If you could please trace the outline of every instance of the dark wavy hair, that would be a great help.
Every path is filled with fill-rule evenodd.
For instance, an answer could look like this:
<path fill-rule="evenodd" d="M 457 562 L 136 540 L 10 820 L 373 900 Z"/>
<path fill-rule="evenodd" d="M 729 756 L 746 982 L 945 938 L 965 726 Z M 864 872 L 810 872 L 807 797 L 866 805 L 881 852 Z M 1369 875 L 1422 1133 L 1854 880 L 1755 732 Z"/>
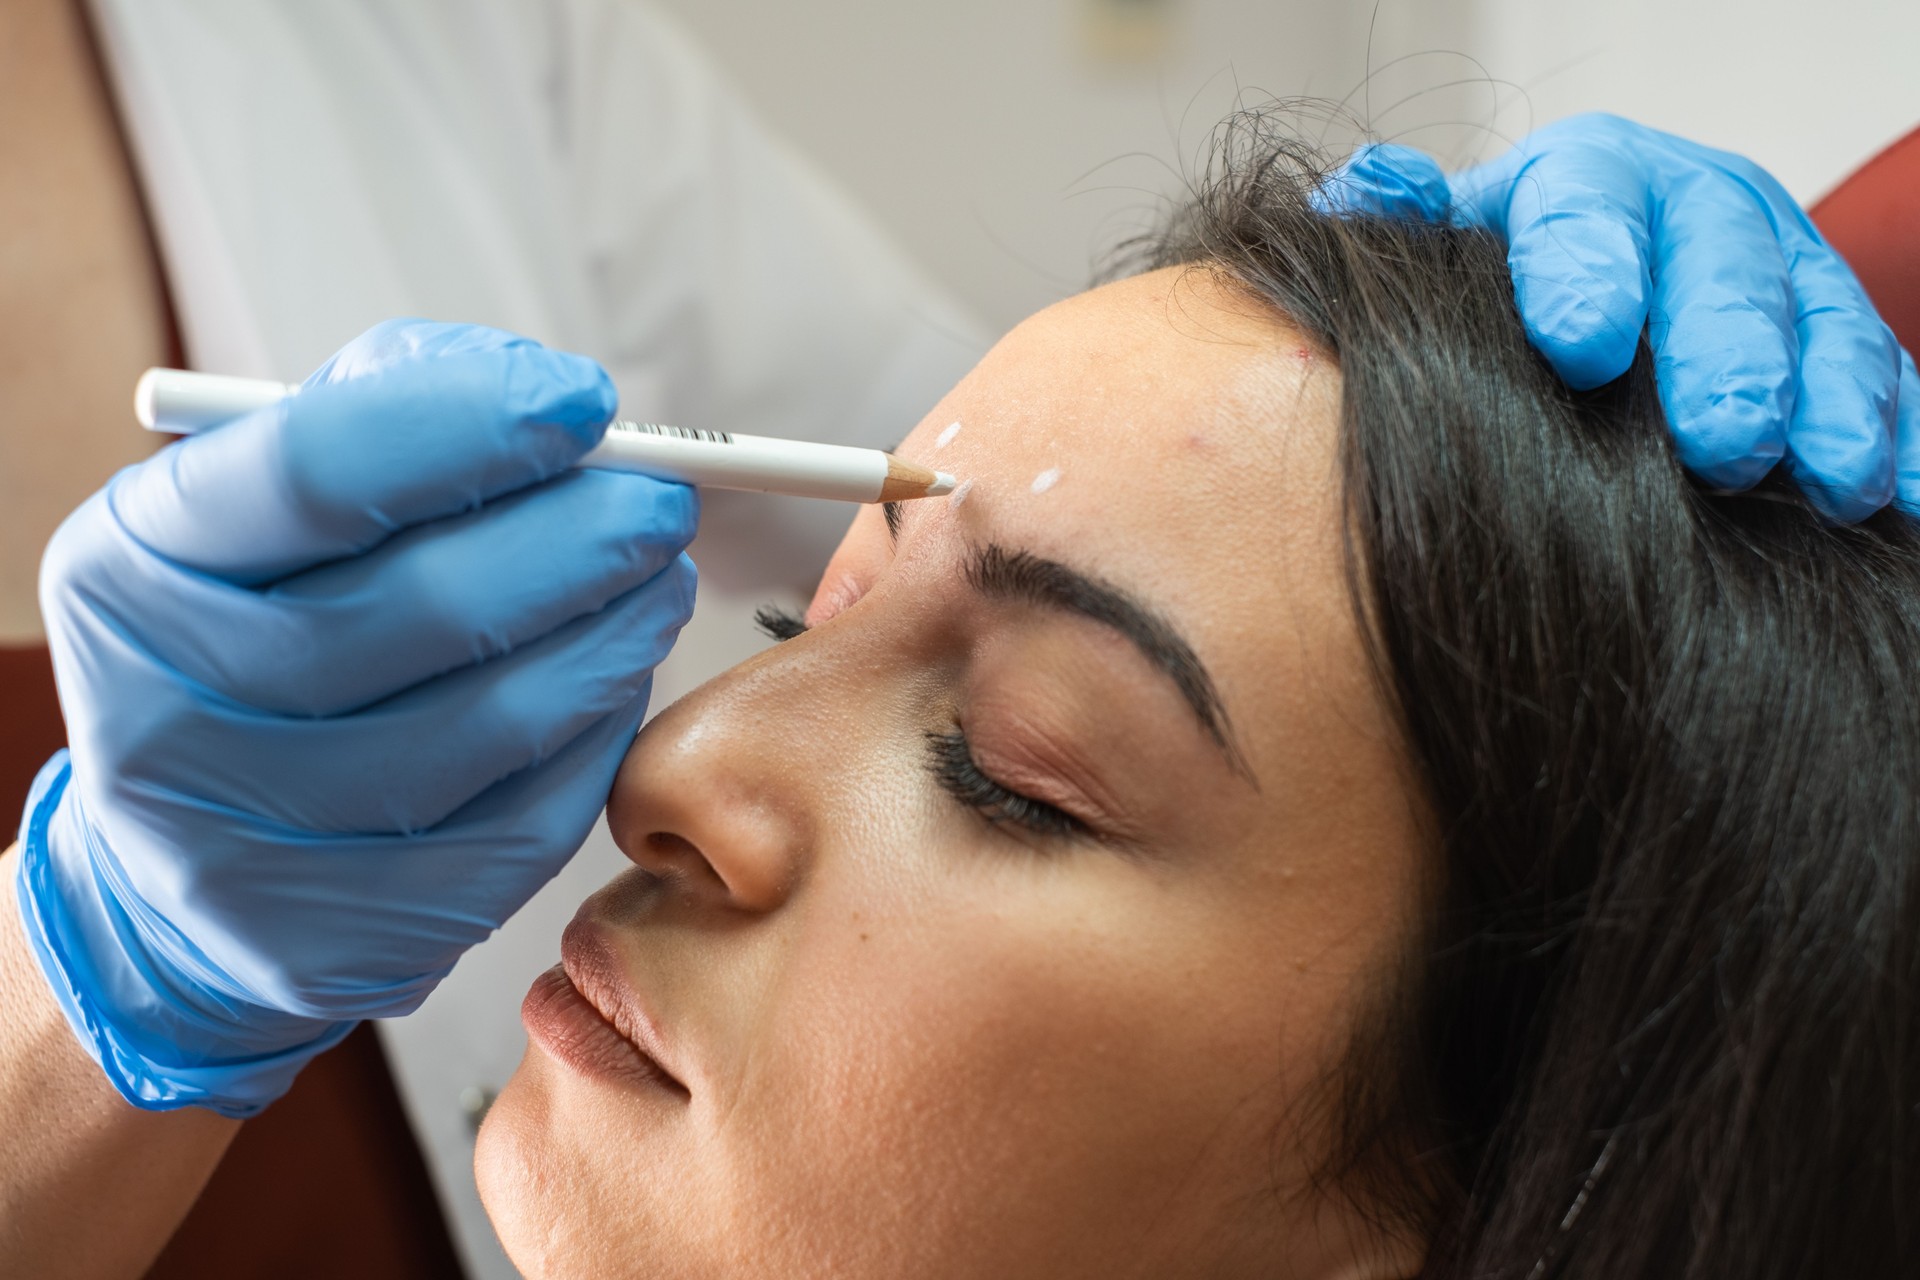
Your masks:
<path fill-rule="evenodd" d="M 1917 1275 L 1920 1177 L 1920 535 L 1909 517 L 1889 510 L 1856 527 L 1834 527 L 1779 479 L 1744 493 L 1710 492 L 1682 472 L 1671 446 L 1645 349 L 1625 377 L 1590 393 L 1571 392 L 1527 343 L 1500 241 L 1483 230 L 1318 212 L 1313 197 L 1328 168 L 1277 111 L 1239 115 L 1218 135 L 1207 179 L 1160 233 L 1129 246 L 1122 269 L 1188 264 L 1217 272 L 1300 328 L 1340 368 L 1349 566 L 1356 607 L 1436 823 L 1436 888 L 1404 978 L 1354 1044 L 1338 1081 L 1339 1156 L 1325 1175 L 1396 1228 L 1431 1240 L 1424 1277 L 1529 1280 Z"/>

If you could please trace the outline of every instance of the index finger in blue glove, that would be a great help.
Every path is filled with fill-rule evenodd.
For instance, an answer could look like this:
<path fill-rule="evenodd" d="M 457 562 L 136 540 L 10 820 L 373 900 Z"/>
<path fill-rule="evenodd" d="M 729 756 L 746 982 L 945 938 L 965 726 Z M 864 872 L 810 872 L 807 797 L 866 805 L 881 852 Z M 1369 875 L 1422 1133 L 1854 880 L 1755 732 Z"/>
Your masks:
<path fill-rule="evenodd" d="M 1895 493 L 1895 416 L 1902 352 L 1848 266 L 1812 232 L 1782 191 L 1781 233 L 1796 300 L 1801 363 L 1798 390 L 1786 434 L 1789 466 L 1799 487 L 1822 512 L 1840 522 L 1860 521 L 1887 504 Z"/>
<path fill-rule="evenodd" d="M 1460 213 L 1506 237 L 1518 309 L 1531 339 L 1569 386 L 1592 389 L 1621 375 L 1630 366 L 1646 321 L 1651 297 L 1650 211 L 1639 196 L 1648 186 L 1630 150 L 1586 142 L 1553 146 L 1556 130 L 1545 130 L 1503 160 L 1458 176 L 1454 183 Z"/>
<path fill-rule="evenodd" d="M 268 581 L 321 562 L 361 553 L 407 526 L 477 507 L 494 496 L 538 482 L 567 467 L 596 443 L 617 406 L 612 384 L 597 363 L 491 330 L 410 323 L 379 328 L 362 339 L 367 354 L 350 347 L 330 367 L 356 376 L 317 382 L 283 403 L 170 447 L 122 477 L 115 509 L 130 531 L 155 551 L 194 569 L 244 584 Z"/>
<path fill-rule="evenodd" d="M 91 610 L 108 614 L 161 662 L 200 686 L 259 711 L 298 716 L 339 716 L 448 671 L 497 657 L 607 603 L 658 574 L 694 535 L 699 504 L 696 490 L 639 476 L 596 470 L 575 470 L 491 502 L 481 510 L 412 527 L 363 555 L 329 562 L 256 590 L 182 568 L 130 538 L 110 514 L 117 481 L 87 506 L 106 509 L 99 518 L 68 521 L 47 552 L 48 581 L 86 582 Z M 46 616 L 66 627 L 71 602 L 56 594 L 45 603 Z"/>
<path fill-rule="evenodd" d="M 1650 339 L 1656 361 L 1656 382 L 1682 464 L 1717 487 L 1742 490 L 1758 482 L 1786 452 L 1788 419 L 1794 405 L 1800 342 L 1793 284 L 1772 222 L 1751 192 L 1722 173 L 1703 170 L 1680 179 L 1662 193 L 1656 230 L 1664 251 L 1655 278 Z"/>
<path fill-rule="evenodd" d="M 1903 354 L 1848 265 L 1827 245 L 1801 208 L 1770 174 L 1746 159 L 1675 140 L 1671 145 L 1697 163 L 1702 161 L 1765 213 L 1768 230 L 1779 245 L 1790 277 L 1799 359 L 1796 388 L 1786 429 L 1787 459 L 1798 486 L 1823 513 L 1843 523 L 1863 519 L 1889 502 L 1895 493 L 1895 417 Z"/>
<path fill-rule="evenodd" d="M 307 714 L 340 715 L 449 671 L 499 657 L 585 614 L 594 613 L 667 569 L 696 533 L 698 492 L 690 487 L 611 471 L 580 470 L 497 500 L 480 511 L 414 527 L 365 555 L 319 567 L 273 585 L 257 613 L 295 639 L 274 671 L 271 656 L 239 655 L 250 667 L 252 705 Z"/>
<path fill-rule="evenodd" d="M 509 331 L 471 323 L 447 323 L 400 317 L 372 326 L 331 356 L 305 380 L 304 388 L 377 376 L 398 365 L 465 354 L 483 354 L 519 347 L 540 348 L 540 343 Z"/>

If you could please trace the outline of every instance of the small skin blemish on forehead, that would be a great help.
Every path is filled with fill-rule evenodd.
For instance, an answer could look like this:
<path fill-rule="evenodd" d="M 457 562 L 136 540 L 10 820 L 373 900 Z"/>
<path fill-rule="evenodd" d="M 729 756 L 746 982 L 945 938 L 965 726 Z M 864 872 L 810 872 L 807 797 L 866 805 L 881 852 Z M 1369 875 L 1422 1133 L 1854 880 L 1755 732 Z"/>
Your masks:
<path fill-rule="evenodd" d="M 961 429 L 961 423 L 956 420 L 940 432 L 935 441 L 934 446 L 936 450 L 943 448 L 950 443 L 959 433 Z"/>
<path fill-rule="evenodd" d="M 1061 477 L 1061 469 L 1057 467 L 1045 469 L 1035 476 L 1031 484 L 1031 491 L 1037 495 L 1046 492 L 1057 484 Z"/>
<path fill-rule="evenodd" d="M 974 481 L 971 477 L 960 483 L 953 491 L 950 496 L 950 506 L 957 508 L 966 501 L 974 486 Z"/>

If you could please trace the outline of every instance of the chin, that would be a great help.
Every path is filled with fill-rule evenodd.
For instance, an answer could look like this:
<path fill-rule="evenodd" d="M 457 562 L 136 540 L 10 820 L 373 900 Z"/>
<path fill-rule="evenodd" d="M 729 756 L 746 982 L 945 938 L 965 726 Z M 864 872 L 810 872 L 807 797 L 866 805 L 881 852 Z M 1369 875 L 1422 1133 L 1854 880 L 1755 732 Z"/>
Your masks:
<path fill-rule="evenodd" d="M 565 1258 L 555 1256 L 556 1206 L 550 1203 L 556 1191 L 549 1171 L 543 1169 L 543 1151 L 550 1139 L 550 1104 L 546 1091 L 524 1060 L 488 1111 L 475 1140 L 474 1173 L 481 1201 L 499 1240 L 520 1273 L 529 1277 L 554 1277 L 566 1275 Z"/>
<path fill-rule="evenodd" d="M 474 1171 L 480 1198 L 500 1243 L 520 1274 L 532 1280 L 585 1280 L 589 1277 L 675 1274 L 619 1255 L 619 1239 L 599 1202 L 604 1198 L 567 1133 L 564 1110 L 550 1077 L 551 1068 L 530 1051 L 489 1110 L 476 1138 Z"/>
<path fill-rule="evenodd" d="M 703 1251 L 686 1234 L 686 1222 L 648 1210 L 672 1198 L 659 1196 L 667 1158 L 663 1149 L 643 1154 L 647 1125 L 633 1126 L 632 1117 L 532 1047 L 487 1113 L 476 1140 L 474 1171 L 480 1198 L 501 1245 L 521 1275 L 533 1280 L 602 1280 L 630 1276 L 669 1280 L 725 1274 L 699 1262 Z"/>

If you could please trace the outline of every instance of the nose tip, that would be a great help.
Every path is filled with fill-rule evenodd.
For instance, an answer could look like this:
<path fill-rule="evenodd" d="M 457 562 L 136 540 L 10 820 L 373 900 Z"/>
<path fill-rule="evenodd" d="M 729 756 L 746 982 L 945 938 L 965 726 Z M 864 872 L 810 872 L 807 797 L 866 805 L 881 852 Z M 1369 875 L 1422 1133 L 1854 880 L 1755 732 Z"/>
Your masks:
<path fill-rule="evenodd" d="M 825 813 L 813 772 L 797 765 L 791 743 L 819 738 L 818 728 L 793 714 L 791 671 L 751 661 L 670 706 L 642 731 L 627 756 L 608 801 L 607 818 L 617 844 L 636 867 L 679 889 L 688 906 L 766 913 L 781 906 L 800 886 L 816 853 Z"/>

